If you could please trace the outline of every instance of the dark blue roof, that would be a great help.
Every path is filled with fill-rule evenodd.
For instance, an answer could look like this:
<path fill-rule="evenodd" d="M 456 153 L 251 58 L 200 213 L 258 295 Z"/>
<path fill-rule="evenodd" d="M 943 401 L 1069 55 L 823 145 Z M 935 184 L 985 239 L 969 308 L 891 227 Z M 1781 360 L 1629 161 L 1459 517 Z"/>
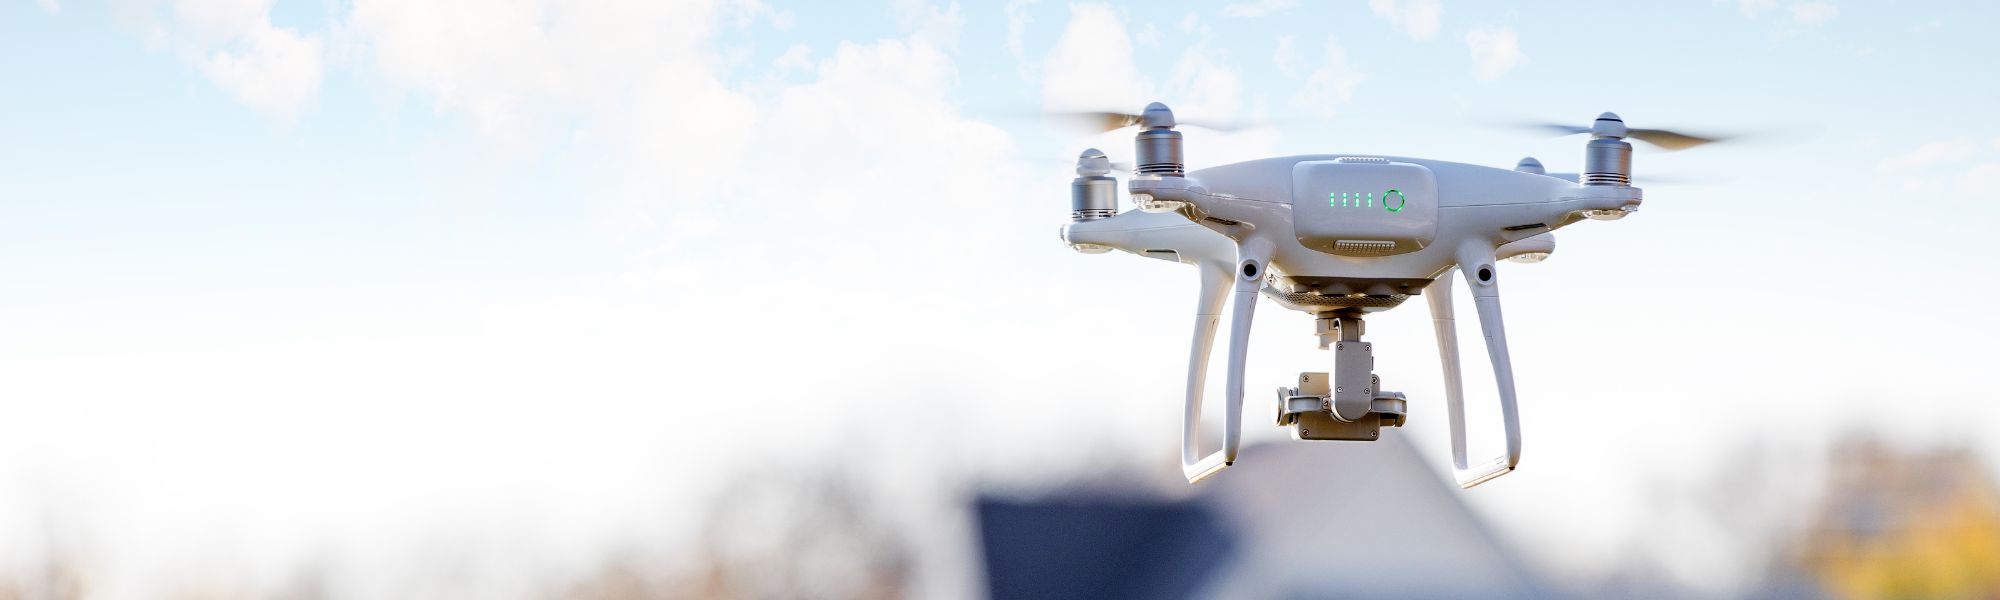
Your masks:
<path fill-rule="evenodd" d="M 990 596 L 996 600 L 1019 598 L 1165 599 L 1189 597 L 1215 568 L 1230 557 L 1237 541 L 1218 513 L 1193 501 L 1089 500 L 1018 501 L 982 498 L 976 504 Z"/>

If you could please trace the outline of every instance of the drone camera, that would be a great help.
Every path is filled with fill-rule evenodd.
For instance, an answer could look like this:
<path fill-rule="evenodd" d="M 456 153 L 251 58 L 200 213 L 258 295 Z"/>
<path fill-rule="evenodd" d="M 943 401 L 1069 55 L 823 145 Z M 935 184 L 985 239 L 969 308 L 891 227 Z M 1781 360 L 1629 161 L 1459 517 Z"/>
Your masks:
<path fill-rule="evenodd" d="M 1406 421 L 1407 401 L 1402 393 L 1379 391 L 1379 377 L 1371 375 L 1366 379 L 1367 387 L 1348 389 L 1337 386 L 1335 374 L 1307 372 L 1299 375 L 1299 387 L 1278 388 L 1278 425 L 1292 427 L 1294 439 L 1336 441 L 1374 441 L 1379 439 L 1382 427 L 1401 427 Z M 1360 406 L 1349 406 L 1348 412 L 1342 414 L 1340 406 L 1353 398 L 1362 398 Z"/>
<path fill-rule="evenodd" d="M 1372 343 L 1360 341 L 1365 326 L 1363 320 L 1351 316 L 1323 315 L 1317 325 L 1323 346 L 1334 351 L 1334 372 L 1300 373 L 1297 386 L 1277 389 L 1277 425 L 1293 427 L 1296 440 L 1317 440 L 1373 441 L 1379 439 L 1381 427 L 1400 427 L 1406 420 L 1407 401 L 1403 393 L 1382 391 L 1380 380 L 1373 372 Z"/>

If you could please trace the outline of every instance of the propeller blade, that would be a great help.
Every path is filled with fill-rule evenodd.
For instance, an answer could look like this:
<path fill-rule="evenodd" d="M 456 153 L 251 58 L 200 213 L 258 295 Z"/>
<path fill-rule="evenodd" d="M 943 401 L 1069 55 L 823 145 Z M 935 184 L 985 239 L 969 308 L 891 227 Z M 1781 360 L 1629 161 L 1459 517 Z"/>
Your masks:
<path fill-rule="evenodd" d="M 1691 135 L 1667 130 L 1655 129 L 1629 129 L 1628 137 L 1641 140 L 1669 151 L 1677 151 L 1724 140 L 1728 138 Z"/>
<path fill-rule="evenodd" d="M 1668 151 L 1678 151 L 1702 145 L 1733 139 L 1734 137 L 1697 135 L 1661 129 L 1628 128 L 1626 137 L 1643 141 Z M 1558 136 L 1591 133 L 1592 127 L 1543 122 L 1522 123 L 1522 126 L 1535 130 L 1551 132 Z"/>
<path fill-rule="evenodd" d="M 1592 130 L 1588 127 L 1581 127 L 1551 123 L 1532 123 L 1524 125 L 1525 127 L 1554 132 L 1557 136 L 1562 136 L 1587 133 Z"/>
<path fill-rule="evenodd" d="M 1106 111 L 1054 111 L 1046 114 L 1068 125 L 1094 133 L 1106 132 L 1140 125 L 1144 122 L 1141 115 L 1129 113 Z M 1255 123 L 1223 123 L 1200 119 L 1190 120 L 1176 116 L 1176 126 L 1190 126 L 1217 131 L 1230 132 L 1255 126 Z"/>
<path fill-rule="evenodd" d="M 1130 162 L 1114 161 L 1110 161 L 1109 164 L 1112 172 L 1117 173 L 1121 172 L 1126 173 L 1130 173 L 1135 169 L 1134 164 Z M 1029 160 L 1038 164 L 1045 163 L 1052 165 L 1059 163 L 1072 166 L 1077 162 L 1073 159 L 1053 159 L 1036 157 Z"/>
<path fill-rule="evenodd" d="M 1712 183 L 1702 178 L 1691 178 L 1682 176 L 1664 175 L 1640 175 L 1634 174 L 1632 178 L 1635 184 L 1646 183 L 1671 184 L 1695 184 Z M 1544 175 L 1574 182 L 1580 181 L 1580 174 L 1573 172 L 1549 172 Z"/>
<path fill-rule="evenodd" d="M 1177 126 L 1189 126 L 1221 132 L 1232 132 L 1250 128 L 1259 125 L 1258 123 L 1224 123 L 1202 119 L 1187 120 L 1183 119 L 1177 119 Z"/>
<path fill-rule="evenodd" d="M 1106 132 L 1141 124 L 1141 117 L 1135 114 L 1112 112 L 1086 111 L 1076 111 L 1074 112 L 1053 112 L 1050 116 L 1081 128 L 1087 128 L 1094 132 Z"/>

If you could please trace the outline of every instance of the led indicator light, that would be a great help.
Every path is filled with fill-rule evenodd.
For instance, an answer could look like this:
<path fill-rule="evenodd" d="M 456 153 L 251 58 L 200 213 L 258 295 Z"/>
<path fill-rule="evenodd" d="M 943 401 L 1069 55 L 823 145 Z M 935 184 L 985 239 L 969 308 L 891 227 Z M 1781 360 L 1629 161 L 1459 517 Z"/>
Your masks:
<path fill-rule="evenodd" d="M 1328 196 L 1328 207 L 1357 208 L 1374 208 L 1376 204 L 1376 194 L 1372 192 L 1330 192 Z M 1407 203 L 1407 198 L 1401 190 L 1391 189 L 1382 194 L 1382 206 L 1389 212 L 1400 212 Z M 1392 205 L 1391 198 L 1392 194 L 1395 200 Z"/>

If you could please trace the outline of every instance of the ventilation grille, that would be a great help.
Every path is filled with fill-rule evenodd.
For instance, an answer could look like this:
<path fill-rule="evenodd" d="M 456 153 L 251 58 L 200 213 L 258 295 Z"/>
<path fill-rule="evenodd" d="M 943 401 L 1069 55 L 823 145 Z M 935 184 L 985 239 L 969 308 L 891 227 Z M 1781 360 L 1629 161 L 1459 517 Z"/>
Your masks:
<path fill-rule="evenodd" d="M 1582 174 L 1582 185 L 1591 185 L 1629 186 L 1630 180 L 1628 175 L 1616 173 L 1587 173 Z"/>
<path fill-rule="evenodd" d="M 1310 292 L 1272 293 L 1284 302 L 1304 306 L 1339 308 L 1392 308 L 1399 305 L 1408 299 L 1409 295 L 1397 294 L 1383 296 L 1377 295 L 1327 295 Z"/>
<path fill-rule="evenodd" d="M 1072 222 L 1079 222 L 1111 217 L 1116 215 L 1118 211 L 1115 209 L 1086 209 L 1084 210 L 1077 210 L 1072 212 Z"/>
<path fill-rule="evenodd" d="M 1396 253 L 1396 243 L 1391 241 L 1373 240 L 1337 240 L 1333 246 L 1333 254 L 1345 256 L 1383 256 Z"/>

